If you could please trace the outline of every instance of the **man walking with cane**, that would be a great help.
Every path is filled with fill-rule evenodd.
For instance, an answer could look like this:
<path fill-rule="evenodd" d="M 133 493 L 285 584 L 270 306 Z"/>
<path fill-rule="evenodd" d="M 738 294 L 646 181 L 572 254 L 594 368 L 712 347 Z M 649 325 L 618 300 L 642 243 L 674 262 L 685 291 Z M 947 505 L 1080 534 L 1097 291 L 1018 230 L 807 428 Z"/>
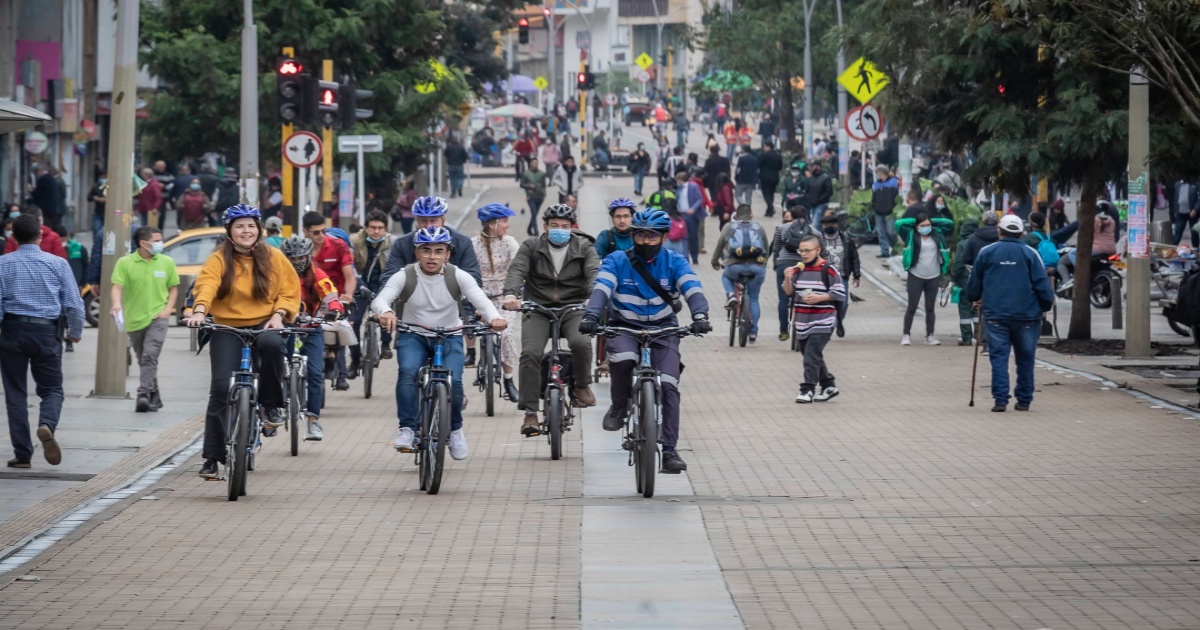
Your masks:
<path fill-rule="evenodd" d="M 1000 239 L 982 249 L 976 257 L 965 291 L 965 299 L 974 303 L 982 302 L 981 307 L 992 370 L 993 412 L 1005 412 L 1010 395 L 1008 362 L 1010 347 L 1015 355 L 1017 376 L 1015 393 L 1017 411 L 1029 411 L 1034 391 L 1034 361 L 1043 313 L 1050 310 L 1054 303 L 1054 296 L 1042 261 L 1037 252 L 1020 241 L 1024 227 L 1020 217 L 1008 215 L 1000 219 L 998 228 Z"/>

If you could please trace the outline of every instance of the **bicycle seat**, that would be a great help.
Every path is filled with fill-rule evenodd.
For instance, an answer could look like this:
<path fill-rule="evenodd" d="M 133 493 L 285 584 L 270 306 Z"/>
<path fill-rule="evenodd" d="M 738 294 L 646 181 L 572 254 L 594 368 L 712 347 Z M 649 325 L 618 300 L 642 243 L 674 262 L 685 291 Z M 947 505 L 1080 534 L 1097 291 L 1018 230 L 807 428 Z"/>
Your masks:
<path fill-rule="evenodd" d="M 738 274 L 738 282 L 747 282 L 753 279 L 757 274 L 753 272 L 743 271 Z"/>

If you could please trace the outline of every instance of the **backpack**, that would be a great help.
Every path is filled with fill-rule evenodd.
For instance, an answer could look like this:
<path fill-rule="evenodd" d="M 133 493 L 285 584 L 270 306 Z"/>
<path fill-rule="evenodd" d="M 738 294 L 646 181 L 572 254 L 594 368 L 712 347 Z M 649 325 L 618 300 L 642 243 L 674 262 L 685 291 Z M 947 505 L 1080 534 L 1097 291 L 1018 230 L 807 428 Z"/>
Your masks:
<path fill-rule="evenodd" d="M 781 235 L 783 248 L 790 253 L 794 254 L 798 254 L 798 247 L 802 239 L 808 232 L 807 225 L 801 225 L 803 222 L 799 220 L 795 220 L 788 225 Z"/>
<path fill-rule="evenodd" d="M 765 254 L 766 248 L 761 231 L 755 223 L 747 221 L 738 221 L 733 227 L 727 241 L 727 246 L 731 257 L 737 259 L 757 259 Z"/>
<path fill-rule="evenodd" d="M 1047 268 L 1052 268 L 1057 265 L 1060 257 L 1058 253 L 1057 247 L 1052 240 L 1038 232 L 1030 232 L 1040 240 L 1036 249 L 1041 257 L 1044 264 Z"/>
<path fill-rule="evenodd" d="M 393 309 L 398 320 L 402 318 L 405 305 L 414 293 L 418 285 L 417 270 L 418 263 L 414 263 L 404 267 L 405 279 L 405 285 L 393 305 Z M 452 297 L 459 305 L 460 318 L 463 316 L 462 295 L 456 274 L 457 268 L 447 262 L 442 269 L 448 291 Z"/>
<path fill-rule="evenodd" d="M 683 240 L 687 238 L 687 228 L 686 224 L 682 218 L 672 218 L 667 237 L 669 241 L 675 242 Z"/>

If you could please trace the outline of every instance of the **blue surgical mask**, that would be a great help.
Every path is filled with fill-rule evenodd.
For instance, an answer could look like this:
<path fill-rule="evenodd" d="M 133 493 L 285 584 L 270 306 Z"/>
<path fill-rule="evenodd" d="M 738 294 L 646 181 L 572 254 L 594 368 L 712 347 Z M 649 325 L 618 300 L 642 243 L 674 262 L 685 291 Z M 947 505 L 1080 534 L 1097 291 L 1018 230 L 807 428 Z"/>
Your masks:
<path fill-rule="evenodd" d="M 371 243 L 378 243 L 382 242 L 385 238 L 386 237 L 377 237 L 377 238 L 367 236 L 366 240 Z"/>
<path fill-rule="evenodd" d="M 102 186 L 103 185 L 107 182 L 106 178 L 99 178 L 98 180 L 98 184 Z"/>
<path fill-rule="evenodd" d="M 151 243 L 150 247 L 150 251 L 154 254 L 161 254 L 164 247 L 164 243 L 160 241 L 161 242 L 157 242 Z"/>
<path fill-rule="evenodd" d="M 548 239 L 551 244 L 558 246 L 565 245 L 569 240 L 572 232 L 568 229 L 560 229 L 556 228 L 548 230 Z"/>
<path fill-rule="evenodd" d="M 9 216 L 11 220 L 12 219 L 15 219 L 19 217 L 21 213 L 18 211 L 14 211 L 16 212 L 10 212 Z"/>
<path fill-rule="evenodd" d="M 927 235 L 931 234 L 932 230 L 932 226 L 922 226 L 917 228 L 918 233 L 922 235 Z"/>
<path fill-rule="evenodd" d="M 190 190 L 197 191 L 201 189 L 201 185 L 199 184 L 192 184 L 189 186 Z"/>
<path fill-rule="evenodd" d="M 13 233 L 11 230 L 6 230 L 5 233 L 5 238 L 11 238 Z"/>

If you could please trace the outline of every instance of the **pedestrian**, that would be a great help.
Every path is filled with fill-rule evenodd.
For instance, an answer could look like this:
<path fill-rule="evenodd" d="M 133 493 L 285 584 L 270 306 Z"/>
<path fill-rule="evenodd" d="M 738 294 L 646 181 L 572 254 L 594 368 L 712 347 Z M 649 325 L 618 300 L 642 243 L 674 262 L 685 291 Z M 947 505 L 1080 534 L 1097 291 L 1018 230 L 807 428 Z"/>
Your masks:
<path fill-rule="evenodd" d="M 698 222 L 698 237 L 700 245 L 700 255 L 708 254 L 705 246 L 706 240 L 706 232 L 705 230 L 706 220 L 713 212 L 714 204 L 704 184 L 703 178 L 705 173 L 701 167 L 693 165 L 688 166 L 689 182 L 695 184 L 700 193 L 702 200 L 702 209 L 704 212 L 704 218 Z"/>
<path fill-rule="evenodd" d="M 937 191 L 926 204 L 926 214 L 930 217 L 938 217 L 954 221 L 954 217 L 951 210 L 948 208 L 945 194 Z"/>
<path fill-rule="evenodd" d="M 669 216 L 669 228 L 664 240 L 664 247 L 679 254 L 685 258 L 689 258 L 688 249 L 688 225 L 674 204 L 664 204 L 663 211 Z"/>
<path fill-rule="evenodd" d="M 832 180 L 829 174 L 823 172 L 821 161 L 814 161 L 810 166 L 811 175 L 808 182 L 808 205 L 811 215 L 811 224 L 816 225 L 833 195 Z"/>
<path fill-rule="evenodd" d="M 92 226 L 93 244 L 87 278 L 88 282 L 95 285 L 100 285 L 102 258 L 102 243 L 103 239 L 107 197 L 106 172 L 101 168 L 97 174 L 95 184 L 88 195 L 88 201 L 93 204 Z M 15 218 L 8 212 L 9 218 Z M 19 216 L 19 208 L 14 205 L 17 209 Z"/>
<path fill-rule="evenodd" d="M 1180 179 L 1175 182 L 1168 196 L 1169 213 L 1174 229 L 1174 244 L 1178 245 L 1182 242 L 1185 231 L 1192 234 L 1191 239 L 1194 247 L 1197 239 L 1196 233 L 1190 229 L 1196 224 L 1198 213 L 1200 209 L 1200 181 L 1191 181 Z"/>
<path fill-rule="evenodd" d="M 899 184 L 898 179 L 891 175 L 886 165 L 881 165 L 876 168 L 876 180 L 872 188 L 871 206 L 875 220 L 875 225 L 880 247 L 878 258 L 888 258 L 891 254 L 893 223 L 892 216 L 895 210 L 896 200 L 899 194 Z"/>
<path fill-rule="evenodd" d="M 686 146 L 690 124 L 686 116 L 683 112 L 677 112 L 674 117 L 674 127 L 676 134 L 676 146 Z"/>
<path fill-rule="evenodd" d="M 960 333 L 959 346 L 971 346 L 974 342 L 976 332 L 979 323 L 977 310 L 965 297 L 963 291 L 969 278 L 970 268 L 964 261 L 965 251 L 969 243 L 970 237 L 979 229 L 979 221 L 973 218 L 966 218 L 959 229 L 959 240 L 951 266 L 951 280 L 957 288 L 958 295 L 957 304 L 959 317 Z"/>
<path fill-rule="evenodd" d="M 1055 232 L 1067 226 L 1070 222 L 1065 212 L 1065 202 L 1060 198 L 1051 203 L 1049 209 L 1050 213 L 1048 218 L 1050 231 Z"/>
<path fill-rule="evenodd" d="M 727 171 L 717 175 L 717 191 L 715 195 L 714 208 L 719 220 L 719 229 L 723 230 L 727 223 L 731 221 L 736 208 L 734 186 Z"/>
<path fill-rule="evenodd" d="M 411 233 L 414 221 L 413 210 L 413 205 L 418 197 L 416 190 L 416 181 L 412 178 L 408 178 L 404 182 L 402 191 L 395 204 L 392 211 L 392 218 L 400 223 L 401 227 L 401 234 L 406 234 Z"/>
<path fill-rule="evenodd" d="M 762 146 L 774 145 L 775 138 L 776 125 L 770 113 L 764 113 L 762 120 L 759 127 L 759 134 L 762 139 Z M 771 216 L 769 213 L 767 216 Z"/>
<path fill-rule="evenodd" d="M 714 146 L 709 149 L 709 156 L 706 160 L 704 165 L 705 175 L 705 184 L 709 190 L 711 196 L 716 197 L 719 191 L 718 178 L 721 174 L 725 174 L 728 179 L 731 175 L 731 162 L 722 155 L 719 146 Z"/>
<path fill-rule="evenodd" d="M 451 188 L 450 195 L 452 197 L 462 197 L 465 177 L 465 165 L 469 158 L 467 151 L 457 137 L 451 137 L 448 141 L 444 153 L 447 169 L 447 174 Z"/>
<path fill-rule="evenodd" d="M 42 211 L 38 205 L 28 204 L 21 211 L 21 215 L 28 215 L 34 217 L 41 226 L 41 237 L 39 241 L 39 246 L 42 251 L 61 257 L 65 260 L 68 256 L 61 239 L 56 232 L 44 223 Z M 18 250 L 19 240 L 15 238 L 9 238 L 5 244 L 4 253 L 8 254 Z"/>
<path fill-rule="evenodd" d="M 541 164 L 546 173 L 548 178 L 552 179 L 561 161 L 562 153 L 555 141 L 553 134 L 549 134 L 544 138 L 538 154 Z"/>
<path fill-rule="evenodd" d="M 908 301 L 903 323 L 903 334 L 900 345 L 911 346 L 910 335 L 912 323 L 922 295 L 924 300 L 926 335 L 925 345 L 940 345 L 935 329 L 937 294 L 941 284 L 942 276 L 948 272 L 950 263 L 949 247 L 946 239 L 953 230 L 953 221 L 940 218 L 931 218 L 922 212 L 915 217 L 896 220 L 896 227 L 905 246 L 903 253 L 903 265 L 907 275 L 906 285 Z"/>
<path fill-rule="evenodd" d="M 910 189 L 905 196 L 906 208 L 901 218 L 905 218 L 910 219 L 915 218 L 919 215 L 924 214 L 928 216 L 932 216 L 928 211 L 928 207 L 924 201 L 922 201 L 920 192 L 915 189 Z"/>
<path fill-rule="evenodd" d="M 232 167 L 227 167 L 221 177 L 216 184 L 216 192 L 213 201 L 213 214 L 216 221 L 209 223 L 214 226 L 218 224 L 220 218 L 227 209 L 240 202 L 240 185 L 238 177 L 238 171 Z"/>
<path fill-rule="evenodd" d="M 634 180 L 634 194 L 638 196 L 642 196 L 644 178 L 650 169 L 651 163 L 650 155 L 645 151 L 644 144 L 639 142 L 636 149 L 629 157 L 629 168 Z"/>
<path fill-rule="evenodd" d="M 282 219 L 277 216 L 268 217 L 264 222 L 264 226 L 267 235 L 265 242 L 269 245 L 277 248 L 281 247 L 285 239 L 282 236 Z"/>
<path fill-rule="evenodd" d="M 844 279 L 852 279 L 853 288 L 859 288 L 861 279 L 861 264 L 858 253 L 858 249 L 853 239 L 848 237 L 842 227 L 841 222 L 835 210 L 827 209 L 821 218 L 818 235 L 822 246 L 822 257 L 830 264 L 841 273 Z M 843 336 L 839 323 L 838 337 Z M 850 302 L 849 297 L 843 306 L 848 306 Z"/>
<path fill-rule="evenodd" d="M 527 236 L 538 236 L 537 218 L 540 213 L 541 206 L 545 198 L 547 177 L 545 172 L 539 169 L 539 163 L 537 159 L 530 159 L 529 168 L 522 174 L 520 186 L 525 192 L 530 214 L 530 223 L 527 229 Z"/>
<path fill-rule="evenodd" d="M 807 163 L 802 160 L 797 159 L 789 166 L 787 174 L 782 183 L 782 206 L 785 210 L 797 207 L 803 207 L 807 209 L 808 189 L 808 180 Z M 811 217 L 805 216 L 806 222 Z"/>
<path fill-rule="evenodd" d="M 515 180 L 520 182 L 527 163 L 535 154 L 535 146 L 532 140 L 527 135 L 523 135 L 513 144 L 513 152 L 515 156 Z M 452 191 L 452 197 L 454 196 Z"/>
<path fill-rule="evenodd" d="M 112 316 L 122 323 L 138 360 L 140 375 L 135 407 L 136 412 L 158 411 L 163 405 L 157 378 L 157 372 L 159 357 L 169 329 L 169 322 L 178 294 L 179 277 L 173 259 L 163 254 L 163 238 L 160 230 L 152 226 L 142 226 L 133 234 L 137 250 L 119 259 L 114 267 L 111 280 Z"/>
<path fill-rule="evenodd" d="M 716 139 L 713 133 L 708 133 L 705 145 L 705 150 L 711 152 L 715 147 L 719 152 L 720 144 Z"/>
<path fill-rule="evenodd" d="M 42 209 L 44 216 L 44 223 L 53 228 L 57 226 L 60 219 L 61 213 L 58 203 L 59 194 L 57 181 L 50 169 L 39 163 L 34 169 L 36 180 L 31 192 L 32 203 Z"/>
<path fill-rule="evenodd" d="M 777 188 L 779 184 L 783 163 L 780 153 L 776 151 L 773 142 L 769 141 L 763 143 L 762 153 L 758 156 L 759 182 L 762 194 L 767 205 L 765 217 L 773 217 L 775 213 L 774 201 Z"/>
<path fill-rule="evenodd" d="M 785 209 L 781 214 L 782 223 L 776 227 L 771 241 L 769 254 L 774 258 L 774 267 L 776 278 L 777 299 L 780 340 L 787 341 L 790 337 L 790 303 L 784 288 L 786 269 L 802 262 L 798 249 L 802 237 L 810 232 L 808 224 L 808 212 L 801 206 L 797 206 L 800 210 L 793 215 L 791 209 Z"/>
<path fill-rule="evenodd" d="M 208 214 L 213 207 L 210 198 L 203 192 L 199 179 L 193 177 L 186 187 L 186 192 L 182 193 L 176 203 L 178 211 L 177 221 L 179 229 L 183 231 L 203 228 L 208 226 Z M 145 225 L 145 217 L 141 218 Z"/>
<path fill-rule="evenodd" d="M 726 147 L 726 160 L 732 164 L 735 150 L 738 145 L 738 130 L 740 126 L 740 119 L 734 119 L 730 120 L 723 128 L 723 137 Z"/>
<path fill-rule="evenodd" d="M 735 187 L 735 199 L 738 205 L 752 205 L 753 194 L 759 183 L 759 165 L 757 157 L 751 151 L 749 145 L 745 144 L 741 148 L 741 154 L 737 160 L 734 177 Z"/>
<path fill-rule="evenodd" d="M 751 322 L 748 338 L 750 344 L 755 344 L 759 333 L 760 305 L 760 292 L 766 276 L 765 265 L 769 254 L 766 233 L 760 224 L 754 222 L 751 208 L 747 205 L 741 205 L 736 208 L 733 222 L 724 228 L 720 236 L 711 261 L 714 270 L 722 271 L 722 281 L 726 296 L 726 309 L 732 309 L 736 303 L 735 284 L 743 273 L 749 275 L 746 288 L 751 316 Z"/>
<path fill-rule="evenodd" d="M 37 435 L 42 444 L 44 457 L 50 465 L 61 463 L 61 450 L 55 437 L 64 398 L 62 383 L 62 341 L 80 341 L 84 322 L 83 304 L 66 260 L 41 250 L 39 245 L 43 232 L 39 219 L 31 214 L 24 214 L 13 221 L 14 253 L 0 257 L 0 379 L 2 379 L 14 458 L 6 464 L 12 468 L 30 468 L 34 448 L 30 433 L 26 374 L 31 372 L 40 400 Z"/>
<path fill-rule="evenodd" d="M 1034 395 L 1034 362 L 1043 314 L 1053 307 L 1054 295 L 1038 253 L 1021 242 L 1023 224 L 1019 217 L 1010 215 L 999 219 L 999 240 L 993 245 L 985 248 L 976 256 L 965 291 L 967 300 L 979 304 L 985 321 L 992 375 L 993 412 L 1005 412 L 1010 396 L 1009 370 L 1008 366 L 1010 349 L 1015 357 L 1017 377 L 1016 389 L 1012 393 L 1017 398 L 1016 411 L 1028 411 Z"/>
<path fill-rule="evenodd" d="M 283 200 L 281 179 L 277 176 L 272 176 L 267 179 L 267 192 L 263 195 L 262 208 L 262 215 L 266 218 L 276 217 L 283 211 Z"/>
<path fill-rule="evenodd" d="M 699 186 L 690 180 L 686 172 L 679 172 L 676 176 L 676 195 L 678 211 L 683 217 L 687 227 L 688 255 L 693 264 L 698 264 L 700 249 L 700 224 L 704 219 L 706 215 L 703 204 L 703 197 Z"/>
<path fill-rule="evenodd" d="M 593 139 L 593 158 L 595 171 L 607 171 L 608 167 L 611 162 L 611 150 L 608 142 L 605 137 L 605 133 L 602 129 Z"/>
<path fill-rule="evenodd" d="M 745 123 L 740 126 L 738 130 L 738 142 L 746 151 L 750 147 L 753 137 L 753 131 L 748 123 Z"/>
<path fill-rule="evenodd" d="M 824 357 L 824 350 L 835 330 L 837 322 L 837 307 L 835 303 L 847 299 L 847 294 L 841 275 L 821 257 L 821 245 L 817 235 L 807 234 L 801 237 L 797 252 L 801 259 L 800 263 L 786 268 L 781 286 L 788 297 L 794 297 L 794 333 L 804 360 L 804 375 L 796 399 L 796 403 L 825 402 L 839 394 L 834 375 L 829 372 Z"/>
<path fill-rule="evenodd" d="M 563 158 L 561 166 L 556 172 L 551 184 L 559 189 L 559 202 L 564 203 L 569 195 L 577 196 L 584 183 L 582 173 L 576 165 L 573 157 L 568 155 Z M 532 212 L 532 216 L 537 216 L 539 212 Z"/>

